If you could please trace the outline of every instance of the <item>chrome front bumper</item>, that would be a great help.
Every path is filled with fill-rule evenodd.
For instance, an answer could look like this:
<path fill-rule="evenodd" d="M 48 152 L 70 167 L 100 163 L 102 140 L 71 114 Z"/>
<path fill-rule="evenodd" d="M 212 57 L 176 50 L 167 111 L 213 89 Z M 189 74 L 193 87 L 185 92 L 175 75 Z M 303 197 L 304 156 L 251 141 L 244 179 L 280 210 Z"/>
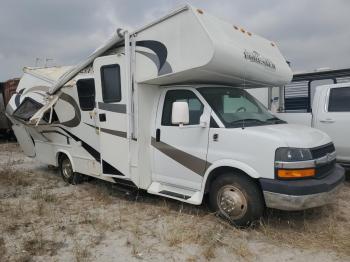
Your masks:
<path fill-rule="evenodd" d="M 289 211 L 302 210 L 325 205 L 333 202 L 337 197 L 337 195 L 341 188 L 345 179 L 345 172 L 343 168 L 337 165 L 333 173 L 322 179 L 309 179 L 293 181 L 286 181 L 262 179 L 260 181 L 265 201 L 267 207 L 272 208 Z"/>

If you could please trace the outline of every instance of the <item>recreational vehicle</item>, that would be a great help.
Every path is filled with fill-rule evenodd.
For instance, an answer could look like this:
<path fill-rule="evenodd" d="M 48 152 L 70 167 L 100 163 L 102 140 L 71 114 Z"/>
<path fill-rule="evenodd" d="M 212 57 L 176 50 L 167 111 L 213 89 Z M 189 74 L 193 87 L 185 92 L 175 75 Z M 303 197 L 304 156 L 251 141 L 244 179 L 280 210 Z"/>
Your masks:
<path fill-rule="evenodd" d="M 201 204 L 206 194 L 215 212 L 237 225 L 246 225 L 260 217 L 266 207 L 288 210 L 299 210 L 327 204 L 335 197 L 344 179 L 344 170 L 334 163 L 335 153 L 332 141 L 325 133 L 309 127 L 287 124 L 275 117 L 245 90 L 254 87 L 282 86 L 291 81 L 292 73 L 276 44 L 242 28 L 217 19 L 204 11 L 190 6 L 185 6 L 133 32 L 118 30 L 116 35 L 78 65 L 70 67 L 36 68 L 26 68 L 15 95 L 7 106 L 7 113 L 13 123 L 13 129 L 24 152 L 47 164 L 59 167 L 64 180 L 70 183 L 79 183 L 81 174 L 113 182 L 130 185 L 154 194 L 196 205 Z"/>

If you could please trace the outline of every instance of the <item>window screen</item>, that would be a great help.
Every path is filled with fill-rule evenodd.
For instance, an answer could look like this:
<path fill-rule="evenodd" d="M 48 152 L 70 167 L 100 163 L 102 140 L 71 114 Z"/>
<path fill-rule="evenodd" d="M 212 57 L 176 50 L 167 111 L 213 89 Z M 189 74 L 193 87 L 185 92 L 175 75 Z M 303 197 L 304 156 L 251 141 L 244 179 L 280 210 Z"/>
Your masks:
<path fill-rule="evenodd" d="M 44 106 L 40 103 L 32 99 L 33 98 L 26 97 L 22 103 L 20 105 L 15 111 L 13 114 L 13 116 L 21 119 L 27 121 L 41 108 Z"/>
<path fill-rule="evenodd" d="M 79 104 L 82 111 L 90 111 L 94 109 L 95 105 L 95 88 L 94 79 L 90 78 L 92 79 L 81 79 L 77 81 L 77 89 L 79 101 Z"/>
<path fill-rule="evenodd" d="M 103 101 L 107 103 L 116 102 L 117 102 L 121 101 L 121 87 L 120 70 L 120 66 L 116 64 L 114 65 L 108 65 L 101 67 L 101 71 L 102 91 Z"/>
<path fill-rule="evenodd" d="M 172 112 L 172 106 L 174 102 L 180 101 L 184 101 L 188 103 L 189 107 L 189 125 L 196 125 L 200 123 L 200 118 L 203 113 L 204 106 L 193 92 L 188 90 L 171 90 L 166 93 L 163 109 L 162 120 L 162 126 L 172 126 L 171 120 Z"/>
<path fill-rule="evenodd" d="M 332 88 L 330 91 L 329 102 L 328 111 L 331 112 L 350 112 L 350 87 L 344 87 L 340 88 Z"/>

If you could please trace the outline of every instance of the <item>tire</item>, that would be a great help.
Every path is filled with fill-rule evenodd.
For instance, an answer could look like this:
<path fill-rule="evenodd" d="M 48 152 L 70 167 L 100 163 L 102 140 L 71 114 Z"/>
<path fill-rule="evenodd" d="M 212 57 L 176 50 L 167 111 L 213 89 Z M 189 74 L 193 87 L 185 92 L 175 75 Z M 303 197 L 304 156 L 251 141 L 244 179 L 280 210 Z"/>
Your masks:
<path fill-rule="evenodd" d="M 81 175 L 74 172 L 73 169 L 70 159 L 64 154 L 60 156 L 59 161 L 59 167 L 61 175 L 64 181 L 70 184 L 76 185 L 82 182 L 82 177 Z"/>
<path fill-rule="evenodd" d="M 226 173 L 214 180 L 210 188 L 209 197 L 210 205 L 217 214 L 227 220 L 232 224 L 239 227 L 246 227 L 261 217 L 264 211 L 265 207 L 262 192 L 255 182 L 250 178 L 240 174 Z"/>

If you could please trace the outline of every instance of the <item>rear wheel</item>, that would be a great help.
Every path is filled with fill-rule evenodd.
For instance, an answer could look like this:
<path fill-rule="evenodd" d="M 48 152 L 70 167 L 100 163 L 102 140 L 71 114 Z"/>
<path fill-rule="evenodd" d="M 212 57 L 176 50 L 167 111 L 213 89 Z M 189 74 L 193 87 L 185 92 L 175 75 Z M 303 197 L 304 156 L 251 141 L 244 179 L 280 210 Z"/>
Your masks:
<path fill-rule="evenodd" d="M 258 219 L 262 216 L 264 209 L 264 203 L 262 193 L 260 189 L 252 179 L 239 174 L 232 174 L 228 173 L 220 176 L 212 183 L 209 196 L 211 207 L 222 217 L 226 219 L 233 224 L 237 226 L 249 226 L 254 221 Z"/>
<path fill-rule="evenodd" d="M 72 164 L 70 160 L 67 156 L 63 154 L 63 155 L 60 156 L 59 161 L 59 166 L 61 175 L 64 181 L 70 184 L 77 184 L 81 183 L 82 180 L 81 175 L 78 174 L 73 171 L 73 169 Z"/>

